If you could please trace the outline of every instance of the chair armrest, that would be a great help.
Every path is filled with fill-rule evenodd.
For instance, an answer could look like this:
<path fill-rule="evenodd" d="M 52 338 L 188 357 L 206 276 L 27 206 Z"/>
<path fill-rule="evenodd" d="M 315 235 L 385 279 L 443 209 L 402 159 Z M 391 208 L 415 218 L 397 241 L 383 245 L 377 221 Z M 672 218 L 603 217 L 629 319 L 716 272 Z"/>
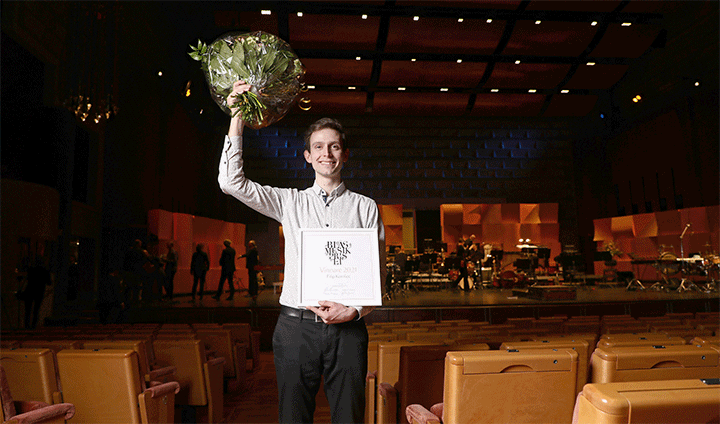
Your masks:
<path fill-rule="evenodd" d="M 406 409 L 406 413 L 407 421 L 412 424 L 441 424 L 441 419 L 437 416 L 422 406 L 417 404 L 410 404 Z"/>
<path fill-rule="evenodd" d="M 175 395 L 180 391 L 180 386 L 178 382 L 159 383 L 155 382 L 150 382 L 151 386 L 138 395 L 138 405 L 140 410 L 141 424 L 162 423 L 170 423 L 174 422 Z"/>
<path fill-rule="evenodd" d="M 206 362 L 210 365 L 224 365 L 226 361 L 224 357 L 215 357 L 217 358 L 208 359 Z"/>
<path fill-rule="evenodd" d="M 145 377 L 146 382 L 156 381 L 167 382 L 173 377 L 176 372 L 176 367 L 172 366 L 166 366 L 168 367 L 157 368 L 150 371 Z"/>
<path fill-rule="evenodd" d="M 438 417 L 442 420 L 443 415 L 444 405 L 443 403 L 439 403 L 432 406 L 431 405 L 430 412 L 433 414 Z"/>
<path fill-rule="evenodd" d="M 397 411 L 397 390 L 391 384 L 382 382 L 378 385 L 377 414 L 377 424 L 385 424 L 396 423 L 398 422 Z"/>
<path fill-rule="evenodd" d="M 149 393 L 152 398 L 156 398 L 168 394 L 172 392 L 176 395 L 180 390 L 180 386 L 178 382 L 173 381 L 173 382 L 162 383 L 156 382 L 151 382 L 149 387 L 144 391 Z"/>
<path fill-rule="evenodd" d="M 37 408 L 11 417 L 8 422 L 20 424 L 40 423 L 54 421 L 60 422 L 72 418 L 75 413 L 75 408 L 73 404 L 67 403 L 61 403 Z"/>
<path fill-rule="evenodd" d="M 366 378 L 365 396 L 366 400 L 365 417 L 365 423 L 370 424 L 375 424 L 376 416 L 376 386 L 377 372 L 372 372 L 368 371 Z"/>

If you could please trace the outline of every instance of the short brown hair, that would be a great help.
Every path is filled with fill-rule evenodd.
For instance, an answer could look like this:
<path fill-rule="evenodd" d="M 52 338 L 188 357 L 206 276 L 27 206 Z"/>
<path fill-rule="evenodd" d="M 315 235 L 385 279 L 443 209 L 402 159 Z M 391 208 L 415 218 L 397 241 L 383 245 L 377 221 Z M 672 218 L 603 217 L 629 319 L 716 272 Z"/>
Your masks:
<path fill-rule="evenodd" d="M 304 147 L 306 151 L 310 152 L 310 138 L 313 133 L 325 129 L 333 129 L 339 133 L 343 151 L 347 150 L 346 137 L 344 129 L 341 123 L 335 119 L 326 117 L 318 120 L 316 122 L 309 126 L 303 137 L 305 145 Z"/>

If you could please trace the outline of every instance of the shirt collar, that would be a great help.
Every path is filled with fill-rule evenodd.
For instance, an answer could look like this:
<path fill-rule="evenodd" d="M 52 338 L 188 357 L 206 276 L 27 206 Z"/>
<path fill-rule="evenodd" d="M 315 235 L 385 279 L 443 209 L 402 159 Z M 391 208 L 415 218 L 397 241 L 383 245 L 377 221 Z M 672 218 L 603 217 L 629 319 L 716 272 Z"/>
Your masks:
<path fill-rule="evenodd" d="M 312 191 L 316 193 L 319 197 L 326 193 L 329 197 L 333 198 L 341 195 L 346 189 L 344 182 L 341 182 L 331 193 L 327 193 L 319 186 L 317 182 L 314 182 L 313 186 L 311 187 Z"/>

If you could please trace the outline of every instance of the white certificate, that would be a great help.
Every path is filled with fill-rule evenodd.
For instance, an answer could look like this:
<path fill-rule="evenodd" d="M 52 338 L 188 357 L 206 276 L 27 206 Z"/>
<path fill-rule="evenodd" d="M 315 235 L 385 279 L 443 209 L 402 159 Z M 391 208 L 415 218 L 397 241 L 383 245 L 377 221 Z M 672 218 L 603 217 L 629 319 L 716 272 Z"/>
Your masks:
<path fill-rule="evenodd" d="M 378 230 L 374 229 L 300 229 L 299 289 L 299 306 L 318 306 L 320 301 L 333 301 L 348 306 L 382 306 L 381 280 L 380 280 Z"/>

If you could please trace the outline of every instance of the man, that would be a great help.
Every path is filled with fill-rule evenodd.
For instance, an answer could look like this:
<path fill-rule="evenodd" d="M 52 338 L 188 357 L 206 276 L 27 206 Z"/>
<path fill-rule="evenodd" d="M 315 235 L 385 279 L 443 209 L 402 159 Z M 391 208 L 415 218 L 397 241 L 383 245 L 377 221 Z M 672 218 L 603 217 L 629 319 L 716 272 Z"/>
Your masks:
<path fill-rule="evenodd" d="M 320 301 L 318 307 L 298 308 L 298 281 L 299 237 L 301 228 L 374 228 L 378 230 L 380 252 L 384 252 L 384 231 L 377 205 L 373 200 L 346 189 L 341 177 L 341 171 L 349 155 L 342 126 L 335 120 L 324 118 L 311 125 L 305 135 L 305 160 L 313 166 L 315 181 L 312 187 L 304 190 L 268 187 L 248 180 L 244 176 L 241 138 L 244 124 L 239 115 L 232 119 L 220 162 L 218 179 L 222 191 L 235 197 L 250 207 L 280 222 L 283 226 L 285 241 L 285 253 L 284 288 L 280 297 L 281 311 L 273 337 L 273 348 L 279 394 L 279 423 L 312 423 L 316 395 L 323 377 L 333 423 L 359 423 L 363 421 L 364 409 L 364 389 L 367 366 L 367 331 L 362 317 L 373 308 L 356 305 L 344 305 L 336 302 Z M 251 88 L 239 80 L 234 85 L 232 94 L 228 98 L 228 104 L 235 104 L 237 96 Z M 383 273 L 386 267 L 381 263 L 379 268 Z"/>
<path fill-rule="evenodd" d="M 174 285 L 174 278 L 177 271 L 177 267 L 179 259 L 179 253 L 175 250 L 173 241 L 169 241 L 166 245 L 168 250 L 167 254 L 166 254 L 164 259 L 165 267 L 165 283 L 166 297 L 171 300 L 173 299 Z"/>
<path fill-rule="evenodd" d="M 227 280 L 229 286 L 230 294 L 227 300 L 232 300 L 234 297 L 234 282 L 233 284 L 234 273 L 236 269 L 235 264 L 235 257 L 236 253 L 235 249 L 231 247 L 231 241 L 227 239 L 222 243 L 226 246 L 222 251 L 219 263 L 221 267 L 221 275 L 216 295 L 212 296 L 216 300 L 220 300 L 223 290 L 225 280 Z"/>
<path fill-rule="evenodd" d="M 206 252 L 204 252 L 204 246 L 202 243 L 198 243 L 196 247 L 196 252 L 193 253 L 191 260 L 190 272 L 193 276 L 192 297 L 191 303 L 195 301 L 196 294 L 199 282 L 199 292 L 200 300 L 202 301 L 204 289 L 206 274 L 209 268 L 209 258 Z"/>
<path fill-rule="evenodd" d="M 254 268 L 258 265 L 259 257 L 255 241 L 251 240 L 248 244 L 249 249 L 246 254 L 242 255 L 241 258 L 246 258 L 246 267 L 248 271 L 248 295 L 254 299 L 258 296 L 258 289 L 257 272 Z"/>

